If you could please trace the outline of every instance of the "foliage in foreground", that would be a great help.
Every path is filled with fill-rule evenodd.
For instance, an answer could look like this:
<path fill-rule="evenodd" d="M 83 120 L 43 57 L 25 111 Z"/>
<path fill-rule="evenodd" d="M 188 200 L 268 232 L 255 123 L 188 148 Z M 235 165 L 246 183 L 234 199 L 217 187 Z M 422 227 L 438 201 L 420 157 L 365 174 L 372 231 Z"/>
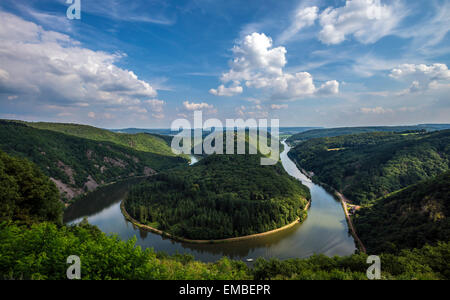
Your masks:
<path fill-rule="evenodd" d="M 66 271 L 69 265 L 65 263 L 69 255 L 78 255 L 81 260 L 81 279 L 156 279 L 227 280 L 258 279 L 367 279 L 365 274 L 368 267 L 366 254 L 359 254 L 346 257 L 329 258 L 323 255 L 317 255 L 307 259 L 294 259 L 283 261 L 258 259 L 253 269 L 243 263 L 225 258 L 215 263 L 203 263 L 195 261 L 191 256 L 181 255 L 170 257 L 162 253 L 156 253 L 148 249 L 144 251 L 134 245 L 135 241 L 131 240 L 127 242 L 121 241 L 116 236 L 107 236 L 96 228 L 87 224 L 75 227 L 59 226 L 51 223 L 36 224 L 29 228 L 9 223 L 0 223 L 0 279 L 52 279 L 61 280 L 66 279 Z M 434 247 L 427 246 L 422 249 L 403 251 L 398 255 L 385 254 L 381 255 L 382 279 L 449 279 L 450 243 L 441 243 Z"/>
<path fill-rule="evenodd" d="M 62 206 L 59 200 L 58 191 L 54 183 L 49 180 L 35 165 L 25 159 L 15 158 L 11 157 L 0 150 L 0 221 L 18 221 L 29 224 L 42 221 L 49 221 L 59 223 L 62 221 Z"/>

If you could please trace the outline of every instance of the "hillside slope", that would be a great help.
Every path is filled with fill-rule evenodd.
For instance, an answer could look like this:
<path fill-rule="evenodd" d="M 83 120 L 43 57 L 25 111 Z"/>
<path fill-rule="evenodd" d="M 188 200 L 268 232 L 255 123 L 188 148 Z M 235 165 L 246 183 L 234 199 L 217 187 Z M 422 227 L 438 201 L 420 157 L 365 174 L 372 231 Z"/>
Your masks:
<path fill-rule="evenodd" d="M 158 171 L 182 165 L 188 163 L 185 159 L 178 157 L 172 157 L 146 152 L 137 151 L 130 148 L 107 142 L 99 142 L 51 131 L 36 129 L 20 123 L 5 121 L 0 121 L 0 149 L 11 155 L 26 158 L 33 162 L 48 176 L 55 182 L 65 199 L 69 200 L 87 191 L 95 189 L 98 185 L 115 181 L 122 178 L 151 174 Z"/>
<path fill-rule="evenodd" d="M 169 156 L 175 156 L 170 147 L 171 138 L 172 137 L 146 133 L 126 134 L 128 133 L 118 133 L 107 130 L 85 125 L 57 123 L 49 123 L 40 122 L 36 123 L 25 123 L 29 126 L 39 129 L 54 131 L 66 134 L 96 141 L 111 142 L 123 146 L 129 147 L 135 150 Z"/>
<path fill-rule="evenodd" d="M 16 221 L 20 223 L 28 224 L 45 221 L 49 221 L 61 224 L 62 220 L 62 205 L 59 199 L 59 194 L 55 184 L 38 169 L 38 167 L 25 159 L 13 158 L 0 150 L 0 223 L 4 221 Z"/>
<path fill-rule="evenodd" d="M 450 241 L 450 171 L 433 178 L 409 187 L 378 200 L 372 205 L 362 208 L 354 217 L 354 222 L 359 236 L 367 248 L 371 253 L 388 252 L 396 252 L 401 249 L 408 248 L 419 248 L 427 244 L 434 244 L 438 241 Z"/>
<path fill-rule="evenodd" d="M 450 130 L 446 130 L 423 134 L 371 133 L 309 140 L 296 146 L 288 155 L 307 171 L 314 171 L 314 180 L 326 183 L 343 194 L 356 203 L 365 203 L 426 179 L 433 177 L 448 170 L 450 163 Z"/>
<path fill-rule="evenodd" d="M 422 125 L 402 126 L 385 126 L 363 127 L 349 127 L 335 128 L 317 129 L 311 130 L 304 132 L 299 133 L 292 136 L 287 139 L 287 143 L 292 145 L 296 145 L 302 142 L 315 138 L 333 137 L 345 135 L 358 134 L 376 132 L 394 132 L 417 131 L 426 131 L 433 132 L 431 131 L 450 129 L 450 124 L 420 124 Z"/>

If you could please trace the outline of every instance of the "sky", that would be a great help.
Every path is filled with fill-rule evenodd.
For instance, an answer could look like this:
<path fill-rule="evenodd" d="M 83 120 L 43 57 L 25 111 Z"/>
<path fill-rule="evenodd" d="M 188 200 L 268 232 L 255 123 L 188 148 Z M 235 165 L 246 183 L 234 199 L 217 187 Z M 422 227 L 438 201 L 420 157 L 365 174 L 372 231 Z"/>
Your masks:
<path fill-rule="evenodd" d="M 390 0 L 282 0 L 147 0 L 143 1 L 99 0 L 81 0 L 81 19 L 68 19 L 66 12 L 70 5 L 64 0 L 0 0 L 0 118 L 87 124 L 104 128 L 168 128 L 176 118 L 192 119 L 194 110 L 202 110 L 205 118 L 230 119 L 280 119 L 280 126 L 322 126 L 326 127 L 417 124 L 426 123 L 450 123 L 450 0 Z"/>

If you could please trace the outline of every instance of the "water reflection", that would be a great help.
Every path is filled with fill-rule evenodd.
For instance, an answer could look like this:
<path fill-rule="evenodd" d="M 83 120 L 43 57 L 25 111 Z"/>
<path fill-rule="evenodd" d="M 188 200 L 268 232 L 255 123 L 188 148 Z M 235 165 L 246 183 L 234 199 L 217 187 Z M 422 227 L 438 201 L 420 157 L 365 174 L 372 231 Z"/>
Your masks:
<path fill-rule="evenodd" d="M 280 232 L 271 235 L 250 240 L 224 244 L 195 245 L 176 242 L 152 233 L 140 230 L 124 218 L 120 210 L 120 201 L 126 197 L 127 192 L 131 185 L 144 179 L 137 179 L 119 183 L 99 189 L 73 205 L 65 214 L 65 221 L 71 224 L 80 222 L 86 216 L 90 223 L 96 225 L 107 234 L 116 234 L 122 239 L 126 240 L 136 236 L 137 244 L 143 248 L 152 248 L 158 251 L 164 251 L 170 254 L 181 253 L 188 253 L 193 255 L 196 259 L 204 261 L 214 261 L 226 256 L 236 259 L 244 259 L 262 257 L 267 258 L 276 257 L 282 259 L 308 257 L 315 253 L 322 253 L 329 256 L 340 255 L 348 255 L 354 252 L 356 248 L 353 239 L 349 234 L 347 225 L 341 205 L 321 187 L 314 184 L 300 172 L 294 163 L 288 158 L 287 153 L 290 148 L 285 144 L 285 149 L 281 156 L 283 166 L 290 175 L 300 180 L 311 189 L 312 203 L 305 222 Z"/>

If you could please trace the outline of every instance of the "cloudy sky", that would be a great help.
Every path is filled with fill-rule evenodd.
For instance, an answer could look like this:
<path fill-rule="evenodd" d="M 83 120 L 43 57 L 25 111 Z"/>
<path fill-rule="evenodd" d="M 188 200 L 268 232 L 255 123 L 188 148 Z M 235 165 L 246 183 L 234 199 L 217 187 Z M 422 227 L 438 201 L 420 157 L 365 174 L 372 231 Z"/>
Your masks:
<path fill-rule="evenodd" d="M 168 127 L 177 118 L 192 118 L 194 110 L 203 110 L 205 117 L 226 118 L 279 118 L 282 126 L 320 126 L 391 125 L 429 123 L 450 123 L 450 0 L 391 1 L 387 0 L 282 0 L 134 0 L 81 0 L 81 20 L 68 20 L 66 0 L 0 0 L 0 118 L 34 121 L 74 122 L 109 128 L 139 127 L 150 128 Z"/>

